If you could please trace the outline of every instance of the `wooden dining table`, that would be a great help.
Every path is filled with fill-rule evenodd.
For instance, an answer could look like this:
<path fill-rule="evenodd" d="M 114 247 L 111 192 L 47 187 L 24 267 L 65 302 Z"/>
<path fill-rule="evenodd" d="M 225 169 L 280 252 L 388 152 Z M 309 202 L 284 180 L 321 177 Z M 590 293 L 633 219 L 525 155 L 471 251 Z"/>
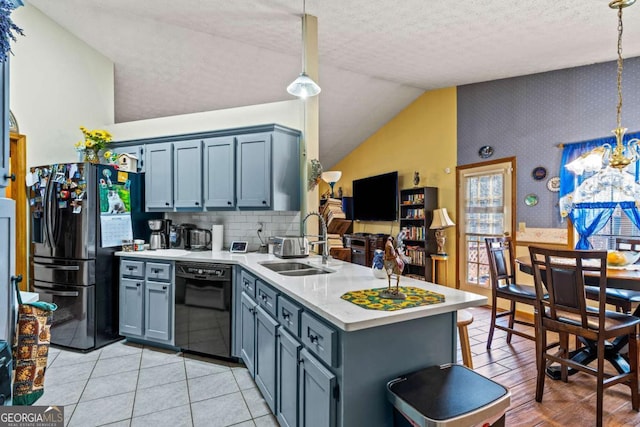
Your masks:
<path fill-rule="evenodd" d="M 613 268 L 607 267 L 607 287 L 610 288 L 640 291 L 640 271 L 633 269 Z M 620 351 L 625 347 L 628 342 L 628 336 L 617 337 L 605 347 L 605 357 L 614 367 L 619 373 L 629 372 L 630 367 L 626 359 L 621 355 Z M 585 346 L 570 353 L 573 360 L 582 364 L 588 364 L 597 358 L 597 348 L 595 342 L 584 339 L 580 337 L 579 339 Z M 527 274 L 533 275 L 533 269 L 530 256 L 521 256 L 516 258 L 519 270 Z M 585 272 L 585 284 L 599 286 L 599 275 L 595 272 Z M 547 374 L 554 379 L 560 379 L 560 370 L 555 367 L 548 367 Z M 640 306 L 635 311 L 633 315 L 640 317 Z M 569 369 L 570 375 L 578 371 Z"/>

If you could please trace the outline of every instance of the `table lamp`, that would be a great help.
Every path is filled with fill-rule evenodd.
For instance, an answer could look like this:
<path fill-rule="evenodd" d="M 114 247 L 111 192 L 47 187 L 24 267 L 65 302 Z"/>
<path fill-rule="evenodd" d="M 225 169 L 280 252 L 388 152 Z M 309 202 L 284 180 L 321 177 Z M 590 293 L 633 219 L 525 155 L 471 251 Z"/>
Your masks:
<path fill-rule="evenodd" d="M 438 208 L 433 211 L 433 219 L 429 229 L 435 229 L 435 235 L 438 248 L 436 253 L 439 255 L 447 255 L 445 250 L 446 236 L 444 229 L 455 226 L 455 224 L 448 215 L 446 208 Z"/>
<path fill-rule="evenodd" d="M 334 198 L 334 186 L 336 182 L 338 182 L 341 177 L 342 173 L 341 171 L 324 171 L 326 172 L 322 172 L 321 176 L 322 180 L 329 184 L 331 189 L 331 193 L 329 197 Z"/>

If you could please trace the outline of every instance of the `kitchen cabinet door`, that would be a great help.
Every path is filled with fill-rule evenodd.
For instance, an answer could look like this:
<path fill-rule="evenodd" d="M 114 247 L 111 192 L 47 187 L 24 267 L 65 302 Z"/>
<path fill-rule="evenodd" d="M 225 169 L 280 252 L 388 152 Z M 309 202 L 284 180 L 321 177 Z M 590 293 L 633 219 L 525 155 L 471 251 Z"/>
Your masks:
<path fill-rule="evenodd" d="M 173 178 L 172 143 L 157 143 L 145 145 L 146 155 L 145 189 L 146 199 L 146 210 L 172 210 L 173 206 Z"/>
<path fill-rule="evenodd" d="M 146 280 L 145 283 L 145 297 L 144 301 L 145 325 L 145 338 L 169 343 L 172 341 L 171 332 L 172 309 L 173 305 L 171 287 L 170 283 L 155 282 Z"/>
<path fill-rule="evenodd" d="M 237 137 L 236 178 L 236 194 L 237 198 L 236 205 L 240 208 L 271 208 L 272 167 L 271 149 L 272 145 L 271 133 L 257 133 L 255 134 L 242 135 Z"/>
<path fill-rule="evenodd" d="M 144 294 L 143 296 L 144 282 L 142 279 L 132 279 L 120 278 L 120 291 L 119 296 L 120 300 L 119 313 L 119 333 L 122 335 L 140 337 L 143 335 L 144 307 Z"/>
<path fill-rule="evenodd" d="M 15 316 L 17 308 L 14 301 L 15 291 L 15 287 L 12 278 L 15 273 L 15 201 L 11 199 L 0 198 L 0 339 L 8 342 L 12 342 L 16 321 Z"/>
<path fill-rule="evenodd" d="M 174 204 L 175 209 L 202 210 L 202 140 L 195 140 L 193 141 L 183 141 L 173 143 L 173 161 L 174 165 L 173 180 Z"/>
<path fill-rule="evenodd" d="M 9 125 L 9 71 L 10 69 L 8 56 L 5 62 L 0 63 L 0 120 L 1 118 L 0 127 L 0 188 L 9 186 L 10 152 Z"/>
<path fill-rule="evenodd" d="M 257 304 L 248 296 L 243 292 L 241 296 L 241 335 L 240 339 L 241 345 L 241 357 L 247 367 L 250 374 L 253 378 L 255 375 L 255 315 Z"/>
<path fill-rule="evenodd" d="M 204 141 L 204 153 L 203 157 L 204 177 L 204 191 L 203 196 L 205 208 L 231 208 L 235 207 L 235 138 L 231 136 L 227 137 L 211 138 Z"/>
<path fill-rule="evenodd" d="M 279 325 L 277 321 L 271 317 L 260 305 L 256 309 L 256 321 L 255 342 L 256 346 L 255 361 L 255 381 L 272 413 L 275 413 L 276 387 L 276 333 Z"/>
<path fill-rule="evenodd" d="M 111 147 L 111 151 L 112 151 L 118 154 L 128 154 L 136 157 L 137 161 L 137 172 L 141 173 L 145 172 L 144 165 L 145 165 L 144 152 L 145 154 L 144 145 L 134 145 L 136 146 L 116 147 Z"/>
<path fill-rule="evenodd" d="M 299 405 L 300 427 L 332 427 L 336 425 L 336 398 L 334 392 L 336 388 L 336 377 L 305 349 L 302 349 L 300 353 L 299 372 Z"/>
<path fill-rule="evenodd" d="M 276 371 L 277 375 L 276 388 L 276 409 L 274 412 L 280 425 L 284 427 L 298 427 L 298 364 L 299 354 L 302 347 L 301 343 L 281 327 L 278 329 L 277 352 L 277 366 Z"/>

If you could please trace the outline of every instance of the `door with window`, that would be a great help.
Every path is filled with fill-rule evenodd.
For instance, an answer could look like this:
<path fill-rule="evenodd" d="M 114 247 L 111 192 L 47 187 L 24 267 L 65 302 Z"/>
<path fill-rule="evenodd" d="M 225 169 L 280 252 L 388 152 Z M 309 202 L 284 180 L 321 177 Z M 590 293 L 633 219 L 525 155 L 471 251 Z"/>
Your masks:
<path fill-rule="evenodd" d="M 509 236 L 513 235 L 515 216 L 514 194 L 515 190 L 515 158 L 506 158 L 493 161 L 457 167 L 457 204 L 458 232 L 457 257 L 458 263 L 457 282 L 459 289 L 490 295 L 489 265 L 484 241 L 485 237 Z"/>

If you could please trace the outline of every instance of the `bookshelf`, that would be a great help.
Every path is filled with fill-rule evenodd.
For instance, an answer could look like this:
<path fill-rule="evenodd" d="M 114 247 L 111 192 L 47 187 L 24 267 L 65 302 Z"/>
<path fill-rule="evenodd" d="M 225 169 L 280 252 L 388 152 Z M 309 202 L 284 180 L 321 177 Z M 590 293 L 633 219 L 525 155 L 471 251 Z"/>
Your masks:
<path fill-rule="evenodd" d="M 429 229 L 432 219 L 432 211 L 437 209 L 438 199 L 438 189 L 434 187 L 417 187 L 400 191 L 400 229 L 406 229 L 407 236 L 404 240 L 406 255 L 412 259 L 406 264 L 403 273 L 405 275 L 433 282 L 430 255 L 437 253 L 437 245 L 435 239 L 435 231 Z"/>

